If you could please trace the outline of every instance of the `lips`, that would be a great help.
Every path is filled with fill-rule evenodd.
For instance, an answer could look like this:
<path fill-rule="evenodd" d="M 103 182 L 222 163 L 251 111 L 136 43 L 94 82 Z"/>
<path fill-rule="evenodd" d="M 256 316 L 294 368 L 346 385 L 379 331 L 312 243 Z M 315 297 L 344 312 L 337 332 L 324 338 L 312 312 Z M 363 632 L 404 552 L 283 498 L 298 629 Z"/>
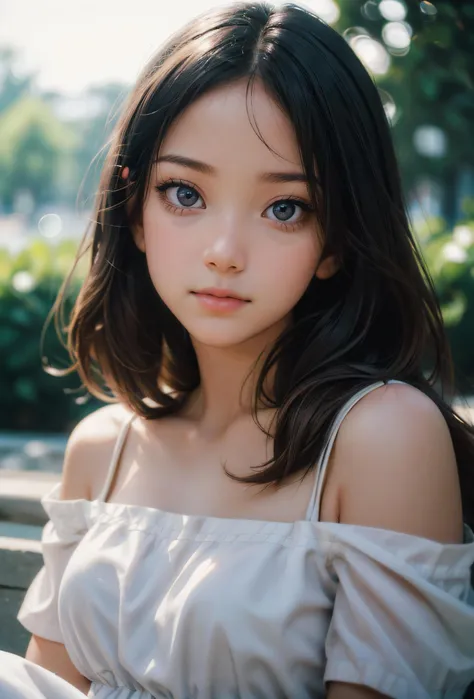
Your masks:
<path fill-rule="evenodd" d="M 248 302 L 249 300 L 241 296 L 232 290 L 215 288 L 203 288 L 203 289 L 191 292 L 198 295 L 213 296 L 211 297 L 222 298 L 234 299 L 245 302 Z"/>

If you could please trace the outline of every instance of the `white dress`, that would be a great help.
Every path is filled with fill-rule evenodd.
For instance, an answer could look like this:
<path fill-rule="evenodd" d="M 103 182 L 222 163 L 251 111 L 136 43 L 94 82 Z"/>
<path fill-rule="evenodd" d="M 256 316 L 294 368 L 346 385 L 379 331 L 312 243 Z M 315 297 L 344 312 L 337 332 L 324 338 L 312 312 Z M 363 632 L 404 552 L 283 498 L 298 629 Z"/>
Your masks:
<path fill-rule="evenodd" d="M 353 405 L 370 391 L 382 385 L 378 382 L 354 396 L 339 414 L 320 460 L 306 519 L 290 523 L 177 514 L 148 507 L 108 503 L 106 499 L 130 422 L 123 424 L 101 499 L 60 501 L 58 486 L 42 500 L 50 519 L 43 534 L 44 566 L 30 586 L 18 617 L 22 624 L 36 635 L 64 644 L 74 664 L 91 682 L 90 699 L 323 699 L 327 680 L 364 684 L 395 699 L 461 699 L 474 676 L 474 598 L 469 571 L 474 562 L 474 535 L 466 525 L 464 544 L 447 544 L 383 529 L 318 521 L 322 487 L 330 452 L 340 424 Z M 0 699 L 85 699 L 79 691 L 46 670 L 6 653 L 0 655 Z"/>

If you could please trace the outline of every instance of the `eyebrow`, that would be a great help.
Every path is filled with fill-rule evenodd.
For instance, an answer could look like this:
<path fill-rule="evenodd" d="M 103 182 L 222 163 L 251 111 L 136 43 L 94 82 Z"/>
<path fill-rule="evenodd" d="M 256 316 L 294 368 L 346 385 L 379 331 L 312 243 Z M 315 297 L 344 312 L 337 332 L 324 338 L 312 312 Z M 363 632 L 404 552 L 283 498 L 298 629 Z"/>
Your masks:
<path fill-rule="evenodd" d="M 189 168 L 207 175 L 216 175 L 217 171 L 214 167 L 201 161 L 182 156 L 175 154 L 169 154 L 158 157 L 155 162 L 167 162 L 183 166 Z M 304 172 L 268 172 L 260 174 L 260 179 L 269 183 L 277 183 L 300 182 L 307 184 L 308 180 Z"/>

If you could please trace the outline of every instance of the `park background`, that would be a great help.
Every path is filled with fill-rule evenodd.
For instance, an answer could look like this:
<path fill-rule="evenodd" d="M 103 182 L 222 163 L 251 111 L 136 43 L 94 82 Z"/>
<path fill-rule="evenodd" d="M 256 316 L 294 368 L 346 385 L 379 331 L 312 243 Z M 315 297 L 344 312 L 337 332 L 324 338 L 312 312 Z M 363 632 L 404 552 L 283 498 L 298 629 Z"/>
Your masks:
<path fill-rule="evenodd" d="M 0 0 L 0 649 L 24 655 L 30 635 L 15 619 L 26 590 L 42 564 L 40 537 L 47 517 L 40 500 L 59 481 L 68 434 L 83 416 L 101 404 L 86 393 L 75 374 L 60 379 L 43 370 L 43 358 L 58 368 L 68 367 L 69 359 L 50 324 L 41 347 L 41 332 L 63 279 L 70 269 L 77 246 L 91 218 L 100 169 L 107 149 L 108 137 L 133 80 L 152 53 L 182 23 L 215 3 L 204 0 L 106 0 L 66 3 L 62 0 Z M 423 2 L 413 0 L 308 0 L 306 4 L 343 35 L 370 71 L 379 88 L 393 132 L 412 227 L 427 262 L 438 293 L 453 352 L 459 390 L 457 410 L 474 418 L 474 102 L 474 3 L 470 0 Z M 71 288 L 71 304 L 81 279 L 78 275 Z"/>
<path fill-rule="evenodd" d="M 65 3 L 58 1 L 0 0 L 0 468 L 60 469 L 60 445 L 79 419 L 100 404 L 83 390 L 76 374 L 61 379 L 45 372 L 42 361 L 63 369 L 70 362 L 51 325 L 40 343 L 42 329 L 63 278 L 70 269 L 76 248 L 90 220 L 99 173 L 107 148 L 107 139 L 138 70 L 168 35 L 188 19 L 215 3 L 199 0 L 170 3 L 163 0 L 108 0 Z M 425 2 L 394 0 L 307 0 L 307 5 L 344 36 L 368 68 L 378 85 L 392 129 L 412 225 L 437 288 L 453 352 L 459 391 L 469 396 L 474 392 L 474 4 L 469 0 Z M 71 303 L 80 280 L 76 278 L 70 297 Z"/>

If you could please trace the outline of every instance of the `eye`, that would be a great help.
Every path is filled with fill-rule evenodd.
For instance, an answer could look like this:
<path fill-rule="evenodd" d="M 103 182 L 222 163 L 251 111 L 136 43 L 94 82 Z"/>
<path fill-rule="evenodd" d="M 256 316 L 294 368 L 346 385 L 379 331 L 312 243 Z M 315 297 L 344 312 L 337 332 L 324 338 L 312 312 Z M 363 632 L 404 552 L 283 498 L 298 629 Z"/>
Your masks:
<path fill-rule="evenodd" d="M 172 180 L 164 183 L 156 187 L 156 188 L 169 204 L 177 208 L 205 208 L 202 206 L 195 206 L 200 200 L 202 205 L 203 203 L 202 198 L 194 187 L 184 182 Z"/>
<path fill-rule="evenodd" d="M 282 199 L 275 202 L 266 210 L 266 214 L 269 219 L 281 223 L 286 223 L 295 224 L 300 222 L 304 217 L 307 212 L 311 210 L 310 206 L 301 200 Z"/>

